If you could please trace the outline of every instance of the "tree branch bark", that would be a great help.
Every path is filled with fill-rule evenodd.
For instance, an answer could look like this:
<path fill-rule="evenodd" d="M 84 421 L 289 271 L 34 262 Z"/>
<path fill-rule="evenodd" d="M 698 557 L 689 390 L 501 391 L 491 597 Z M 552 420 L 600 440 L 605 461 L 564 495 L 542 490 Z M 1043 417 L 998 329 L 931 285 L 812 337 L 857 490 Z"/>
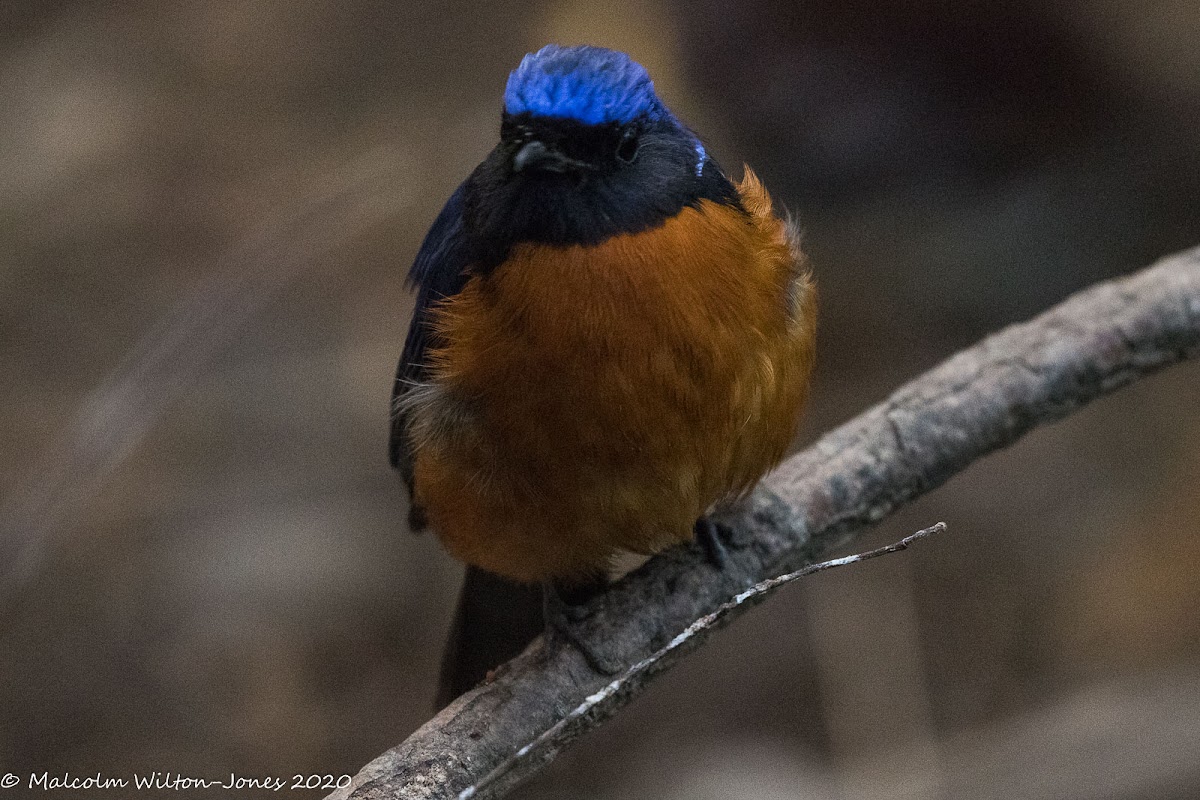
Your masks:
<path fill-rule="evenodd" d="M 814 561 L 911 500 L 936 487 L 980 457 L 1008 445 L 1035 426 L 1061 418 L 1098 397 L 1200 351 L 1200 248 L 1174 255 L 1132 276 L 1095 285 L 1029 322 L 1006 328 L 907 384 L 882 403 L 821 438 L 815 445 L 785 461 L 745 502 L 722 518 L 734 531 L 725 570 L 716 571 L 697 548 L 678 548 L 661 554 L 596 598 L 577 627 L 577 641 L 612 662 L 638 666 L 637 674 L 606 675 L 595 672 L 577 648 L 563 639 L 538 640 L 524 653 L 498 670 L 494 680 L 461 697 L 405 740 L 364 767 L 350 786 L 333 794 L 331 799 L 497 797 L 541 768 L 576 737 L 600 724 L 642 691 L 649 681 L 705 640 L 710 628 L 687 638 L 681 646 L 665 647 L 694 622 L 713 613 L 746 587 Z M 754 603 L 753 599 L 722 615 L 727 623 Z M 487 775 L 487 786 L 471 789 Z"/>

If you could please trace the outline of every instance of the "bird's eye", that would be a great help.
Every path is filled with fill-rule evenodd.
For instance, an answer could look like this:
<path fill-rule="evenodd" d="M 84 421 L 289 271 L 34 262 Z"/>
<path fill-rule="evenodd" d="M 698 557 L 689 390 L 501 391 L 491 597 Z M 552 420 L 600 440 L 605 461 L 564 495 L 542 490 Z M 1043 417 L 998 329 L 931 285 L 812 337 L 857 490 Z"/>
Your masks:
<path fill-rule="evenodd" d="M 626 130 L 622 136 L 616 152 L 617 158 L 623 162 L 628 163 L 632 163 L 636 157 L 639 145 L 637 132 L 633 130 Z"/>

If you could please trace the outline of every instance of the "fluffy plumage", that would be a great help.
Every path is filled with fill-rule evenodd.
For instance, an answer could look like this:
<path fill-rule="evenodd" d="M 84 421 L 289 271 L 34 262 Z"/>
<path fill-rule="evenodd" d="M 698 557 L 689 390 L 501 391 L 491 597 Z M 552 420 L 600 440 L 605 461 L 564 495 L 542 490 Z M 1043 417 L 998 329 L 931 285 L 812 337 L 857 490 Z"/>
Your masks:
<path fill-rule="evenodd" d="M 464 561 L 521 581 L 592 578 L 620 548 L 647 553 L 691 537 L 694 522 L 713 504 L 745 492 L 782 457 L 793 436 L 813 357 L 814 296 L 794 241 L 753 174 L 748 172 L 738 191 L 749 212 L 707 200 L 649 231 L 616 236 L 599 245 L 561 248 L 532 243 L 516 246 L 503 266 L 486 277 L 474 277 L 435 317 L 434 327 L 445 344 L 433 356 L 434 389 L 413 395 L 411 436 L 416 447 L 416 498 L 449 550 Z"/>

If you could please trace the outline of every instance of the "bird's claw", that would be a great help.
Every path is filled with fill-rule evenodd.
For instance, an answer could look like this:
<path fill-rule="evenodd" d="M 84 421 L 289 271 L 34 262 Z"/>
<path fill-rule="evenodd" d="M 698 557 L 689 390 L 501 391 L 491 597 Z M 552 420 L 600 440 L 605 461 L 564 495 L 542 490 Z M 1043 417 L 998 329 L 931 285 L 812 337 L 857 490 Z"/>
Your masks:
<path fill-rule="evenodd" d="M 543 613 L 545 625 L 545 637 L 549 640 L 555 639 L 567 642 L 582 654 L 592 669 L 603 675 L 613 675 L 621 671 L 623 665 L 614 659 L 598 651 L 580 636 L 577 625 L 585 620 L 593 613 L 586 603 L 603 585 L 577 590 L 567 598 L 561 588 L 553 583 L 546 583 L 543 590 Z"/>
<path fill-rule="evenodd" d="M 729 560 L 729 556 L 726 541 L 731 538 L 733 531 L 728 525 L 716 521 L 708 516 L 699 517 L 694 526 L 694 538 L 704 552 L 707 560 L 717 570 L 724 570 Z"/>

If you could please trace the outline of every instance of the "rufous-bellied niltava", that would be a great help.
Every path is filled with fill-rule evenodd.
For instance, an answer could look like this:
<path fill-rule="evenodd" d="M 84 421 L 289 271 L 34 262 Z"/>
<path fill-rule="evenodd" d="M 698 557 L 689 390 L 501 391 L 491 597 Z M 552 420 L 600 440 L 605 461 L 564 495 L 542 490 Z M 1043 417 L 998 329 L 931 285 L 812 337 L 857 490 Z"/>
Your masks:
<path fill-rule="evenodd" d="M 409 486 L 413 526 L 432 526 L 448 550 L 469 568 L 443 670 L 442 701 L 465 689 L 528 642 L 542 628 L 541 586 L 573 587 L 595 582 L 619 551 L 650 553 L 697 535 L 719 546 L 706 512 L 745 493 L 786 454 L 805 400 L 814 353 L 815 293 L 792 223 L 774 214 L 770 197 L 749 167 L 736 185 L 725 175 L 698 138 L 661 102 L 645 69 L 623 53 L 595 47 L 548 46 L 525 57 L 507 79 L 499 143 L 452 195 L 426 235 L 409 275 L 418 297 L 395 383 L 389 456 Z"/>

